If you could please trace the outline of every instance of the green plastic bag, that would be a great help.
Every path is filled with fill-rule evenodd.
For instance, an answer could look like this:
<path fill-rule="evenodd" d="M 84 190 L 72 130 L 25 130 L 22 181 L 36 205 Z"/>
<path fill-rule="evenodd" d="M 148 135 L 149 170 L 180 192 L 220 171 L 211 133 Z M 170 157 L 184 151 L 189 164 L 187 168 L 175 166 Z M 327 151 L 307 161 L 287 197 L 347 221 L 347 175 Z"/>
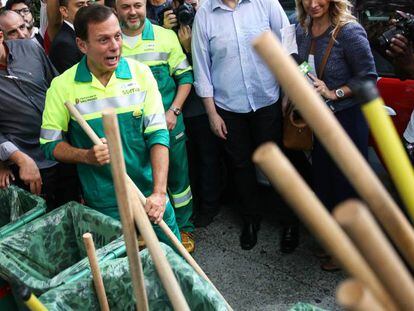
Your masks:
<path fill-rule="evenodd" d="M 0 277 L 12 283 L 17 280 L 25 284 L 37 295 L 63 284 L 89 267 L 87 256 L 82 237 L 85 232 L 90 232 L 93 236 L 97 251 L 98 261 L 123 245 L 121 238 L 122 231 L 120 222 L 110 217 L 75 202 L 70 202 L 18 229 L 12 235 L 0 240 Z"/>
<path fill-rule="evenodd" d="M 8 236 L 18 228 L 38 217 L 46 213 L 46 203 L 42 198 L 25 191 L 15 186 L 12 185 L 7 188 L 0 190 L 0 238 Z"/>
<path fill-rule="evenodd" d="M 227 310 L 224 302 L 210 284 L 199 276 L 187 262 L 169 247 L 161 242 L 161 246 L 169 262 L 178 281 L 191 310 L 201 311 L 216 310 Z M 48 310 L 99 310 L 99 304 L 95 293 L 91 276 L 89 276 L 76 282 L 58 287 L 42 295 L 39 299 L 45 305 Z M 133 295 L 128 263 L 127 257 L 104 262 L 100 267 L 110 309 L 113 311 L 135 310 L 135 302 Z M 146 248 L 140 252 L 144 275 L 145 283 L 149 306 L 149 310 L 173 310 L 167 295 L 158 276 L 153 262 Z"/>
<path fill-rule="evenodd" d="M 296 304 L 288 311 L 328 311 L 324 309 L 323 309 L 307 303 L 300 302 Z"/>

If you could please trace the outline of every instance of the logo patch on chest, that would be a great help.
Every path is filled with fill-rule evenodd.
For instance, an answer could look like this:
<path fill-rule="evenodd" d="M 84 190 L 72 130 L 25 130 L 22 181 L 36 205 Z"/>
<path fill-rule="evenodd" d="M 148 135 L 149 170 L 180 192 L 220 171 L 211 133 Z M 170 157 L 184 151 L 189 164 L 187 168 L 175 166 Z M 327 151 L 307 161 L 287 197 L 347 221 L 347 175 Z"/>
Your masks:
<path fill-rule="evenodd" d="M 122 95 L 127 95 L 141 91 L 139 85 L 135 82 L 127 82 L 129 83 L 125 83 L 120 86 L 121 91 Z"/>
<path fill-rule="evenodd" d="M 143 48 L 144 50 L 144 51 L 148 52 L 149 51 L 154 51 L 156 46 L 155 47 L 155 43 L 154 42 L 150 42 L 150 43 L 145 44 Z"/>
<path fill-rule="evenodd" d="M 134 93 L 139 92 L 140 89 L 137 87 L 133 87 L 131 88 L 122 90 L 122 95 L 128 95 Z"/>
<path fill-rule="evenodd" d="M 76 98 L 75 101 L 76 104 L 80 104 L 81 103 L 90 101 L 95 100 L 97 99 L 97 95 L 93 94 L 95 95 L 91 95 L 84 97 Z"/>

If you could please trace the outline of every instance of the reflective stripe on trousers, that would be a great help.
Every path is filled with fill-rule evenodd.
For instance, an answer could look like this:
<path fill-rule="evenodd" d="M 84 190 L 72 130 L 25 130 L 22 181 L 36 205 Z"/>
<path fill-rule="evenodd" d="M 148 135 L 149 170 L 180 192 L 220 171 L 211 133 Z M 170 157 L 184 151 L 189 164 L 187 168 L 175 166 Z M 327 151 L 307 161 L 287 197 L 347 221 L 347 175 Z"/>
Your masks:
<path fill-rule="evenodd" d="M 184 191 L 182 193 L 176 194 L 171 194 L 171 199 L 174 206 L 176 208 L 182 207 L 186 205 L 192 200 L 192 195 L 191 188 L 189 185 L 188 188 Z"/>

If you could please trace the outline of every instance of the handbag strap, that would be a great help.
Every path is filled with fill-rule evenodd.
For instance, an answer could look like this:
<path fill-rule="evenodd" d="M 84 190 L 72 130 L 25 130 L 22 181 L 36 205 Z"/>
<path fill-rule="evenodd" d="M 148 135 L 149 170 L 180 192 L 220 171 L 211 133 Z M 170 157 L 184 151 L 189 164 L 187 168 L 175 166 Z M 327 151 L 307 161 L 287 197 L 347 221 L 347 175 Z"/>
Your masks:
<path fill-rule="evenodd" d="M 342 27 L 337 27 L 334 32 L 330 39 L 326 50 L 319 67 L 318 70 L 318 78 L 321 80 L 323 80 L 323 76 L 325 68 L 326 65 L 332 49 L 335 42 L 335 40 L 341 28 Z"/>

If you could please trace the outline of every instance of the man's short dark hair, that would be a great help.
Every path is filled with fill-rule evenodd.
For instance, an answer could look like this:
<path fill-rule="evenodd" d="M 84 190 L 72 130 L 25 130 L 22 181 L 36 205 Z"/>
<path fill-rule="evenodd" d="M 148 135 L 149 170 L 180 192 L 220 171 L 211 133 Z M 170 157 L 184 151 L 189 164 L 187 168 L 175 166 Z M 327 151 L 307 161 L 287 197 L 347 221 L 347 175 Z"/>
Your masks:
<path fill-rule="evenodd" d="M 59 6 L 62 6 L 67 7 L 68 5 L 68 0 L 59 0 Z"/>
<path fill-rule="evenodd" d="M 4 17 L 5 17 L 9 14 L 10 10 L 4 9 L 2 10 L 0 10 L 0 20 Z M 3 31 L 2 26 L 0 22 L 0 31 L 4 32 Z"/>
<path fill-rule="evenodd" d="M 7 16 L 10 12 L 10 10 L 4 9 L 0 11 L 0 18 L 4 16 Z"/>
<path fill-rule="evenodd" d="M 79 9 L 75 16 L 74 25 L 76 36 L 85 41 L 88 39 L 88 28 L 89 24 L 94 24 L 103 22 L 107 20 L 114 14 L 112 10 L 108 7 L 98 4 L 94 4 L 89 6 L 83 7 Z"/>
<path fill-rule="evenodd" d="M 24 3 L 31 11 L 32 9 L 32 1 L 30 0 L 9 0 L 6 2 L 5 9 L 7 10 L 11 10 L 13 5 L 21 3 Z"/>
<path fill-rule="evenodd" d="M 13 14 L 11 15 L 15 14 L 15 15 L 17 14 L 18 18 L 21 18 L 22 20 L 22 22 L 24 22 L 22 17 L 20 16 L 21 15 L 13 11 L 4 9 L 5 10 L 0 10 L 0 21 L 5 18 L 8 18 L 8 15 Z M 0 31 L 1 31 L 6 35 L 3 28 L 1 21 L 0 23 Z"/>
<path fill-rule="evenodd" d="M 104 0 L 104 5 L 106 6 L 114 9 L 116 6 L 116 0 Z"/>

